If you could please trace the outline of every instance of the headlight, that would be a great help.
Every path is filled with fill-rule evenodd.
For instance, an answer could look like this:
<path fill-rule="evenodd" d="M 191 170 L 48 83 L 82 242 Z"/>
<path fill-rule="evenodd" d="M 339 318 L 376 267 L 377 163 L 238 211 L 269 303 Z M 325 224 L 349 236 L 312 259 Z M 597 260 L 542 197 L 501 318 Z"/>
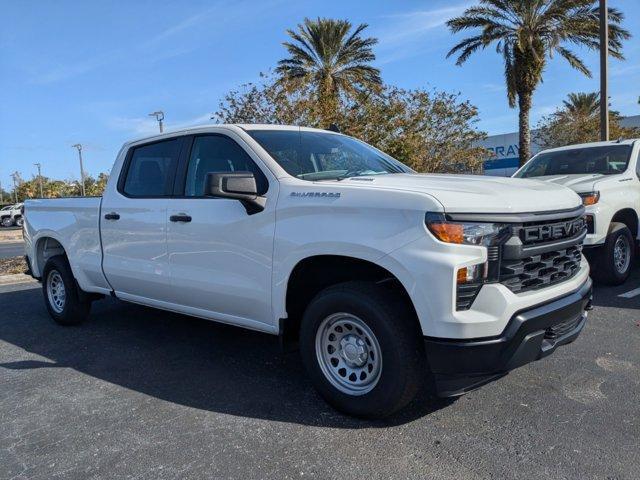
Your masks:
<path fill-rule="evenodd" d="M 598 203 L 600 197 L 600 193 L 597 191 L 594 192 L 582 193 L 579 194 L 582 199 L 583 205 L 586 206 L 594 205 L 594 204 Z"/>
<path fill-rule="evenodd" d="M 509 234 L 509 229 L 507 225 L 496 223 L 462 222 L 449 221 L 443 214 L 435 213 L 427 213 L 425 221 L 430 232 L 440 241 L 447 243 L 489 246 L 497 244 Z"/>

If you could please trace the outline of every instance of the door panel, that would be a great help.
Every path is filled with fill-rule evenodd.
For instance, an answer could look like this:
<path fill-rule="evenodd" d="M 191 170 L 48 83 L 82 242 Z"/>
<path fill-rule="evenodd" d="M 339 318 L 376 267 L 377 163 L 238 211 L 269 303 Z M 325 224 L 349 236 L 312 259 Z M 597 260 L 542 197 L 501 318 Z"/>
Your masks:
<path fill-rule="evenodd" d="M 164 299 L 168 293 L 170 283 L 167 257 L 166 226 L 167 199 L 134 199 L 122 197 L 117 199 L 113 199 L 103 207 L 103 215 L 101 219 L 101 227 L 103 246 L 103 269 L 110 284 L 117 294 L 127 294 L 152 299 Z M 104 215 L 116 211 L 120 218 L 116 220 L 105 219 Z"/>
<path fill-rule="evenodd" d="M 131 300 L 142 300 L 146 299 L 165 300 L 170 290 L 170 281 L 167 250 L 167 201 L 172 192 L 176 171 L 184 137 L 174 137 L 169 139 L 133 147 L 127 154 L 116 188 L 107 191 L 103 200 L 100 220 L 103 251 L 103 269 L 106 277 L 114 291 L 123 298 Z"/>
<path fill-rule="evenodd" d="M 271 310 L 271 289 L 272 255 L 275 226 L 275 200 L 277 196 L 277 183 L 273 178 L 270 186 L 267 176 L 257 165 L 251 152 L 247 151 L 228 135 L 208 134 L 193 137 L 181 161 L 176 188 L 181 198 L 171 198 L 167 212 L 167 240 L 171 281 L 171 302 L 189 308 L 207 312 L 212 318 L 247 325 L 246 320 L 273 325 Z M 266 210 L 250 215 L 239 200 L 202 197 L 205 175 L 211 171 L 250 171 L 254 173 L 260 193 L 267 197 Z M 189 221 L 179 221 L 182 216 L 190 217 Z"/>
<path fill-rule="evenodd" d="M 272 324 L 271 313 L 271 285 L 272 255 L 275 220 L 273 211 L 265 211 L 249 216 L 240 201 L 224 199 L 195 198 L 191 199 L 171 199 L 167 215 L 172 216 L 185 214 L 191 217 L 191 222 L 168 222 L 168 246 L 171 277 L 171 302 L 228 316 L 238 317 Z"/>

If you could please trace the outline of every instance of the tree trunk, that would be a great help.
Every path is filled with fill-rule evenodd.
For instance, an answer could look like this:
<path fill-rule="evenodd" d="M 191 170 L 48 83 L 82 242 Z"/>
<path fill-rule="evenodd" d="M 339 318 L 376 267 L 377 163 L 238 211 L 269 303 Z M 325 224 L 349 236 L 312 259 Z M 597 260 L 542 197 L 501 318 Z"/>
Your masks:
<path fill-rule="evenodd" d="M 522 166 L 528 161 L 531 155 L 531 136 L 529 120 L 530 111 L 532 103 L 532 92 L 527 91 L 523 92 L 518 92 L 519 116 L 519 165 Z"/>

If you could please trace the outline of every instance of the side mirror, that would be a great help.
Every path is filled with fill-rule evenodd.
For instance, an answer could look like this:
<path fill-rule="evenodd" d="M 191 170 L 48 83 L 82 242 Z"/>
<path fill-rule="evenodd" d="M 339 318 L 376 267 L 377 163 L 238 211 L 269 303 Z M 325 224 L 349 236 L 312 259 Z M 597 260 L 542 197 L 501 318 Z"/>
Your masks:
<path fill-rule="evenodd" d="M 252 214 L 264 210 L 266 199 L 258 195 L 257 186 L 254 174 L 251 172 L 209 172 L 206 176 L 204 190 L 204 195 L 219 198 L 235 199 L 241 201 L 249 214 Z"/>

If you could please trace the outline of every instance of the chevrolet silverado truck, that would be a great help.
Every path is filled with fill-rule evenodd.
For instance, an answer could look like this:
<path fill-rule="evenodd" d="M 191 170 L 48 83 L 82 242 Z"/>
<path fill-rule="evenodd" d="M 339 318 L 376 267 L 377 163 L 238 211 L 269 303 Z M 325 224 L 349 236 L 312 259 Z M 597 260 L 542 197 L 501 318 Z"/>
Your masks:
<path fill-rule="evenodd" d="M 278 335 L 299 347 L 300 358 L 319 393 L 335 408 L 358 417 L 384 417 L 407 405 L 423 385 L 446 397 L 458 396 L 502 376 L 513 369 L 546 356 L 575 339 L 584 327 L 591 297 L 589 268 L 580 251 L 587 230 L 581 198 L 568 188 L 534 180 L 419 174 L 382 152 L 358 140 L 338 133 L 308 128 L 266 125 L 220 125 L 188 129 L 127 143 L 120 150 L 103 197 L 31 200 L 26 202 L 24 234 L 27 260 L 33 276 L 41 280 L 46 308 L 57 323 L 73 326 L 87 318 L 92 301 L 105 296 Z"/>
<path fill-rule="evenodd" d="M 586 209 L 587 235 L 584 242 L 585 254 L 591 265 L 593 278 L 605 284 L 618 285 L 624 283 L 631 272 L 640 231 L 638 217 L 640 210 L 640 166 L 638 159 L 640 152 L 640 140 L 619 140 L 575 145 L 541 151 L 513 175 L 519 178 L 532 178 L 569 187 L 581 196 Z"/>

